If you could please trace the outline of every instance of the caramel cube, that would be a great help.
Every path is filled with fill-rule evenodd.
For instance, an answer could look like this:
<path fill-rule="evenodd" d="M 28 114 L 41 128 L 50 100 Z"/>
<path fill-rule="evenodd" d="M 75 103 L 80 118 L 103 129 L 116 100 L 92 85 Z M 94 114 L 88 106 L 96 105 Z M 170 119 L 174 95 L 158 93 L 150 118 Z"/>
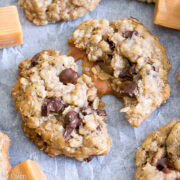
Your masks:
<path fill-rule="evenodd" d="M 7 180 L 17 180 L 21 179 L 26 180 L 47 180 L 46 177 L 43 172 L 41 168 L 37 162 L 31 160 L 27 160 L 12 168 L 9 175 L 9 179 Z"/>
<path fill-rule="evenodd" d="M 10 6 L 6 7 L 0 8 L 0 48 L 3 48 L 15 46 L 23 44 L 23 38 L 21 26 L 19 19 L 18 11 L 17 10 L 16 6 Z"/>
<path fill-rule="evenodd" d="M 155 11 L 154 16 L 154 23 L 158 25 L 161 25 L 167 27 L 176 29 L 180 29 L 180 0 L 157 0 L 156 3 Z"/>

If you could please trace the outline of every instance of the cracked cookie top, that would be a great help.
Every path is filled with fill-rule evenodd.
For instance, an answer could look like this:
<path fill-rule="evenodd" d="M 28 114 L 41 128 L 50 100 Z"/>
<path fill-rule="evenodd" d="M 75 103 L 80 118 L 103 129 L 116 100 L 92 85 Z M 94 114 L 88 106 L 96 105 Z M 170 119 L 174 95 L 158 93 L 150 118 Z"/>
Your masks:
<path fill-rule="evenodd" d="M 90 11 L 93 11 L 96 7 L 99 4 L 100 0 L 18 0 L 18 3 L 20 7 L 24 9 L 27 19 L 31 21 L 36 25 L 45 25 L 49 23 L 56 23 L 54 22 L 65 20 L 65 21 L 70 20 L 72 20 L 80 17 L 84 15 Z"/>
<path fill-rule="evenodd" d="M 140 148 L 137 152 L 136 157 L 137 172 L 136 173 L 136 180 L 179 180 L 180 178 L 180 154 L 179 150 L 180 138 L 180 120 L 174 120 L 165 126 L 154 132 L 147 137 L 144 142 Z"/>
<path fill-rule="evenodd" d="M 31 140 L 35 142 L 38 147 L 52 156 L 63 154 L 80 160 L 84 160 L 95 155 L 104 155 L 109 151 L 111 144 L 104 121 L 106 117 L 106 111 L 102 109 L 102 103 L 97 95 L 97 91 L 91 78 L 85 74 L 79 75 L 77 72 L 77 66 L 73 58 L 63 55 L 56 51 L 50 50 L 45 50 L 33 56 L 32 60 L 28 59 L 20 63 L 19 67 L 18 80 L 12 91 L 12 96 L 15 102 L 17 111 L 19 112 L 23 121 L 23 128 L 26 134 Z"/>
<path fill-rule="evenodd" d="M 89 61 L 95 63 L 95 69 L 92 68 L 92 72 L 97 77 L 102 80 L 106 79 L 110 83 L 115 95 L 122 98 L 125 106 L 121 111 L 126 113 L 126 115 L 131 125 L 137 127 L 158 107 L 167 100 L 170 94 L 170 87 L 168 83 L 168 72 L 171 66 L 167 57 L 165 49 L 160 43 L 159 39 L 152 35 L 145 26 L 142 25 L 138 20 L 131 18 L 123 18 L 125 19 L 112 21 L 92 19 L 84 22 L 75 30 L 72 37 L 72 41 L 75 47 L 86 52 Z M 102 73 L 105 74 L 102 78 Z"/>

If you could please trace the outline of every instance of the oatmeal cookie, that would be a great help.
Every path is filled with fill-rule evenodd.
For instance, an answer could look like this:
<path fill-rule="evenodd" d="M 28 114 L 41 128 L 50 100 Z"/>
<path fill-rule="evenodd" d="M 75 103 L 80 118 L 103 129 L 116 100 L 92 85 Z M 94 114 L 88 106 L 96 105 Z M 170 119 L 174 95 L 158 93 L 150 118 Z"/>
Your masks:
<path fill-rule="evenodd" d="M 31 21 L 36 25 L 45 25 L 49 23 L 55 23 L 55 22 L 64 20 L 66 21 L 68 20 L 72 20 L 80 17 L 84 15 L 90 11 L 93 11 L 97 6 L 101 0 L 18 0 L 18 3 L 20 7 L 24 9 L 27 19 Z"/>
<path fill-rule="evenodd" d="M 6 135 L 1 132 L 0 133 L 0 180 L 7 180 L 8 178 L 8 174 L 11 168 L 11 166 L 9 162 L 8 150 L 10 143 L 10 141 L 7 135 Z"/>
<path fill-rule="evenodd" d="M 167 100 L 170 94 L 170 87 L 168 83 L 168 73 L 171 67 L 164 47 L 160 43 L 159 39 L 151 34 L 146 27 L 143 26 L 138 20 L 131 18 L 123 18 L 125 19 L 113 21 L 92 19 L 84 22 L 74 31 L 72 41 L 75 47 L 86 52 L 88 60 L 91 62 L 95 62 L 96 66 L 92 71 L 97 77 L 103 80 L 104 77 L 109 81 L 116 96 L 122 98 L 125 106 L 120 112 L 126 112 L 126 115 L 131 125 L 137 127 L 158 107 Z M 101 77 L 103 71 L 106 76 Z"/>
<path fill-rule="evenodd" d="M 180 120 L 174 120 L 165 126 L 154 132 L 147 137 L 141 147 L 137 152 L 136 156 L 136 160 L 137 170 L 135 178 L 137 180 L 179 180 L 180 178 L 180 155 L 179 151 L 180 137 Z"/>
<path fill-rule="evenodd" d="M 89 161 L 93 155 L 103 155 L 107 154 L 110 148 L 111 144 L 104 121 L 106 117 L 106 111 L 101 108 L 101 103 L 99 98 L 97 95 L 97 91 L 90 77 L 84 74 L 80 75 L 77 72 L 77 66 L 72 57 L 65 56 L 54 50 L 45 50 L 33 56 L 32 60 L 28 59 L 20 63 L 19 67 L 18 80 L 12 91 L 12 96 L 15 102 L 17 111 L 18 110 L 23 121 L 22 126 L 25 133 L 40 149 L 52 156 L 63 154 L 81 161 L 85 160 Z"/>
<path fill-rule="evenodd" d="M 140 0 L 138 1 L 150 3 L 155 3 L 157 1 L 155 0 Z"/>

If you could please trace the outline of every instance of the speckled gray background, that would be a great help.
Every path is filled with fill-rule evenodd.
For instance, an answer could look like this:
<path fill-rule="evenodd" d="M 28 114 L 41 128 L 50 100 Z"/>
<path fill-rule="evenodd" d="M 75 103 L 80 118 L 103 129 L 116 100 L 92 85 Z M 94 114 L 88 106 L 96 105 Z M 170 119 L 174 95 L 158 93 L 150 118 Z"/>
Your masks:
<path fill-rule="evenodd" d="M 135 154 L 137 149 L 148 134 L 174 119 L 180 118 L 180 85 L 175 78 L 177 73 L 180 68 L 180 31 L 170 29 L 154 25 L 152 21 L 153 17 L 154 5 L 150 5 L 138 2 L 135 0 L 103 0 L 95 11 L 90 13 L 83 17 L 74 21 L 65 22 L 39 27 L 35 26 L 30 22 L 25 19 L 24 12 L 18 7 L 19 13 L 24 35 L 24 46 L 11 48 L 0 50 L 0 129 L 10 137 L 11 141 L 11 145 L 9 151 L 11 164 L 13 166 L 27 159 L 35 160 L 39 162 L 47 176 L 48 180 L 133 180 L 135 169 Z M 167 49 L 167 53 L 172 65 L 172 69 L 169 74 L 169 82 L 172 88 L 171 95 L 166 104 L 163 105 L 152 114 L 149 119 L 142 124 L 140 128 L 136 129 L 130 126 L 126 119 L 124 114 L 119 112 L 122 104 L 119 100 L 114 97 L 110 96 L 103 97 L 103 101 L 107 104 L 106 109 L 108 113 L 108 117 L 107 121 L 109 134 L 112 138 L 112 146 L 111 150 L 107 156 L 95 158 L 90 163 L 80 162 L 64 156 L 60 156 L 52 158 L 39 150 L 24 134 L 21 128 L 21 120 L 14 108 L 14 104 L 10 94 L 13 85 L 16 81 L 17 69 L 18 63 L 26 58 L 31 58 L 33 55 L 41 50 L 51 48 L 57 50 L 65 54 L 68 50 L 67 39 L 71 38 L 72 31 L 83 21 L 87 19 L 94 18 L 100 19 L 105 18 L 113 20 L 131 16 L 140 20 L 143 24 L 147 26 L 153 34 L 160 38 L 161 42 Z M 17 5 L 17 0 L 0 0 L 0 7 L 11 5 Z"/>

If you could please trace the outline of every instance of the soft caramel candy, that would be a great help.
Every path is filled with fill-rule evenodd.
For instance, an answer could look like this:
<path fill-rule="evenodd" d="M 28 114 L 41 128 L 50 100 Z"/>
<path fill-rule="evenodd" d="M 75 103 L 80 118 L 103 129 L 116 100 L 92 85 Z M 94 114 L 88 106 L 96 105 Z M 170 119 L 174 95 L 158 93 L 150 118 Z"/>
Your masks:
<path fill-rule="evenodd" d="M 28 160 L 23 162 L 11 169 L 9 176 L 9 179 L 7 180 L 21 180 L 19 179 L 28 180 L 47 180 L 46 177 L 43 172 L 41 168 L 37 162 L 30 160 Z"/>
<path fill-rule="evenodd" d="M 180 29 L 180 0 L 157 0 L 156 5 L 154 19 L 154 23 L 158 25 L 161 25 L 167 27 L 176 29 Z"/>
<path fill-rule="evenodd" d="M 6 135 L 1 132 L 0 133 L 0 180 L 7 180 L 9 171 L 10 171 L 11 167 L 10 162 L 9 164 L 9 159 L 8 150 L 10 143 L 10 141 L 7 135 Z"/>
<path fill-rule="evenodd" d="M 178 72 L 177 76 L 177 80 L 180 81 L 180 72 Z"/>
<path fill-rule="evenodd" d="M 10 7 L 6 7 L 0 8 L 0 48 L 2 48 L 14 46 L 21 45 L 23 42 L 22 32 L 21 25 L 19 19 L 17 8 L 14 6 L 8 6 Z"/>

